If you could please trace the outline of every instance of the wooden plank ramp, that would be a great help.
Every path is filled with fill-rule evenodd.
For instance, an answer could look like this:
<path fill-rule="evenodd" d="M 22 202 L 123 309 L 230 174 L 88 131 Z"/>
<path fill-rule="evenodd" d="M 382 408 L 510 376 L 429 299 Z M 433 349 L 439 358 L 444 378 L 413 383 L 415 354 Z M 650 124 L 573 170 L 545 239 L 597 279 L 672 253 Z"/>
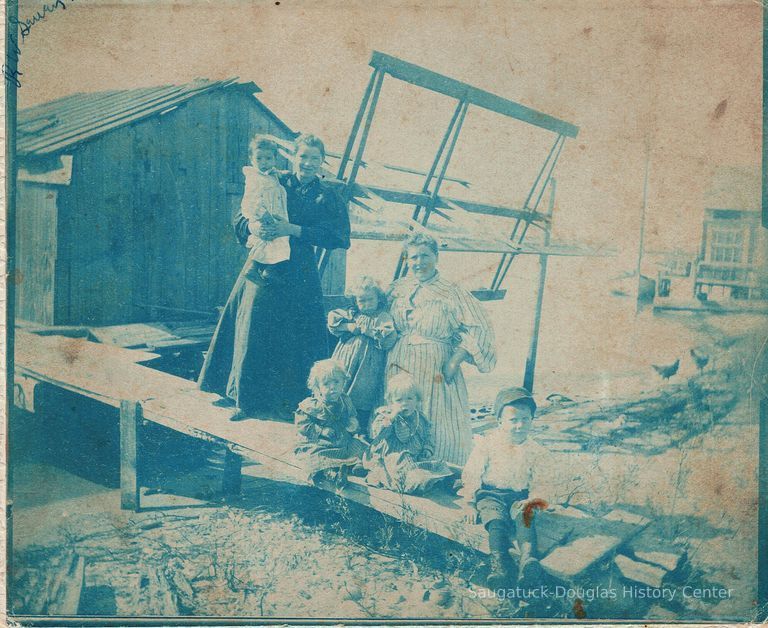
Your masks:
<path fill-rule="evenodd" d="M 151 358 L 153 354 L 92 342 L 85 339 L 56 336 L 41 336 L 16 330 L 15 377 L 20 380 L 34 379 L 121 409 L 121 428 L 128 431 L 135 422 L 149 421 L 193 437 L 222 444 L 232 451 L 258 464 L 257 475 L 267 479 L 306 485 L 304 474 L 293 453 L 296 443 L 296 428 L 289 423 L 262 420 L 230 421 L 234 410 L 211 405 L 220 397 L 199 390 L 194 382 L 142 366 L 137 361 Z M 481 551 L 487 552 L 487 538 L 482 526 L 465 524 L 464 517 L 470 513 L 456 495 L 436 492 L 429 497 L 406 495 L 366 485 L 360 478 L 350 478 L 349 484 L 340 489 L 329 483 L 321 484 L 320 488 L 383 513 Z M 137 486 L 123 487 L 126 505 L 132 508 Z M 124 432 L 120 442 L 135 454 L 135 438 Z M 122 476 L 134 482 L 136 475 L 129 464 L 122 464 Z M 140 406 L 139 417 L 131 404 Z"/>
<path fill-rule="evenodd" d="M 121 500 L 124 508 L 139 509 L 138 465 L 138 431 L 145 420 L 189 436 L 223 445 L 229 452 L 225 458 L 225 484 L 238 489 L 242 457 L 257 463 L 248 471 L 260 478 L 308 486 L 306 475 L 293 454 L 297 439 L 294 424 L 263 420 L 229 421 L 234 410 L 211 405 L 220 397 L 199 390 L 194 382 L 149 368 L 137 363 L 154 357 L 151 353 L 61 336 L 41 336 L 16 330 L 15 375 L 20 394 L 14 394 L 15 404 L 34 412 L 34 397 L 29 382 L 45 383 L 110 405 L 120 410 L 121 448 Z M 542 562 L 544 569 L 558 579 L 572 578 L 609 555 L 644 529 L 650 523 L 641 516 L 617 509 L 599 518 L 573 507 L 557 506 L 538 518 L 537 533 L 540 547 L 547 556 Z M 361 478 L 351 477 L 346 485 L 340 488 L 328 482 L 321 483 L 318 488 L 482 552 L 488 553 L 487 535 L 482 526 L 466 523 L 467 515 L 475 514 L 459 497 L 446 491 L 432 491 L 429 496 L 413 496 L 369 486 Z"/>

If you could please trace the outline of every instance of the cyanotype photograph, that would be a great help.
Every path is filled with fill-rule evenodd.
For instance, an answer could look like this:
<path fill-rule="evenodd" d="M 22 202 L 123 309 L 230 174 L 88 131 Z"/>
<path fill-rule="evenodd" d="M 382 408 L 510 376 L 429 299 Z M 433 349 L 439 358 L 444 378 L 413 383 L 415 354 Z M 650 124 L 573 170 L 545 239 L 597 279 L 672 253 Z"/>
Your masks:
<path fill-rule="evenodd" d="M 7 618 L 20 625 L 121 625 L 409 622 L 750 622 L 764 619 L 766 598 L 760 420 L 768 383 L 768 232 L 763 215 L 763 5 L 751 0 L 347 0 L 23 0 L 6 5 L 7 383 Z"/>

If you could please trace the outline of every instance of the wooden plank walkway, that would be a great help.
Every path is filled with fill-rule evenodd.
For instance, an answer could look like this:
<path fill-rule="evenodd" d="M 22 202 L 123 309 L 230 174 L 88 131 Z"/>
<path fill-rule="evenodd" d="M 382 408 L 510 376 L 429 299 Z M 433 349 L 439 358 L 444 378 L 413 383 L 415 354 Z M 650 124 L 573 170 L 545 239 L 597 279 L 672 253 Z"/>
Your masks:
<path fill-rule="evenodd" d="M 223 445 L 226 449 L 223 486 L 239 491 L 242 457 L 258 463 L 251 471 L 259 477 L 306 486 L 305 475 L 293 453 L 297 441 L 293 424 L 263 420 L 229 421 L 234 410 L 211 405 L 219 396 L 198 390 L 194 382 L 143 366 L 140 362 L 154 359 L 155 354 L 63 336 L 42 336 L 16 330 L 14 404 L 34 412 L 35 386 L 44 383 L 105 403 L 119 410 L 120 422 L 121 506 L 127 509 L 140 509 L 139 462 L 141 458 L 139 431 L 144 421 L 152 422 L 189 436 Z M 573 577 L 605 557 L 645 528 L 649 522 L 638 515 L 615 510 L 602 517 L 595 517 L 578 509 L 556 506 L 554 510 L 537 519 L 537 534 L 540 546 L 547 554 L 541 565 L 552 575 L 561 579 Z M 401 494 L 367 485 L 362 479 L 353 477 L 342 489 L 325 482 L 319 488 L 482 552 L 488 553 L 487 535 L 481 525 L 466 524 L 466 516 L 472 513 L 456 495 L 434 490 L 428 497 Z"/>
<path fill-rule="evenodd" d="M 29 382 L 42 382 L 107 404 L 120 410 L 122 500 L 124 508 L 139 507 L 136 467 L 138 456 L 135 433 L 142 421 L 149 421 L 190 436 L 224 445 L 231 451 L 259 464 L 259 477 L 306 485 L 303 471 L 297 463 L 293 452 L 296 442 L 296 433 L 293 424 L 272 421 L 250 420 L 235 422 L 229 420 L 234 410 L 211 405 L 220 397 L 199 390 L 194 382 L 151 369 L 138 363 L 153 358 L 153 354 L 61 336 L 41 336 L 16 330 L 15 370 L 16 388 L 25 387 L 24 402 L 19 404 L 19 395 L 14 395 L 18 405 L 34 410 L 34 393 L 30 391 Z M 437 493 L 428 497 L 402 495 L 386 490 L 368 486 L 358 478 L 351 478 L 349 484 L 340 490 L 329 484 L 321 488 L 401 520 L 482 551 L 487 551 L 487 540 L 482 526 L 465 524 L 464 518 L 468 512 L 459 498 L 454 495 Z"/>

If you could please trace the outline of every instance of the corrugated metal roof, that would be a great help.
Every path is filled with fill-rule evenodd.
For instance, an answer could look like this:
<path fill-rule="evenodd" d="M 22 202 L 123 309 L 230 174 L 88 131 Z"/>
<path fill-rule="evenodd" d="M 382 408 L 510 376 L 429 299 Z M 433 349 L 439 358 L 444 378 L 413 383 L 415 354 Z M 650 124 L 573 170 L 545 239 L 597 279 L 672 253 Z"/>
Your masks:
<path fill-rule="evenodd" d="M 146 88 L 75 94 L 19 111 L 17 119 L 17 153 L 24 155 L 34 154 L 43 155 L 58 152 L 74 144 L 116 128 L 164 111 L 201 94 L 234 84 L 237 78 L 220 81 L 213 81 L 201 79 L 182 85 L 170 85 Z M 254 83 L 237 84 L 256 93 L 262 91 Z"/>

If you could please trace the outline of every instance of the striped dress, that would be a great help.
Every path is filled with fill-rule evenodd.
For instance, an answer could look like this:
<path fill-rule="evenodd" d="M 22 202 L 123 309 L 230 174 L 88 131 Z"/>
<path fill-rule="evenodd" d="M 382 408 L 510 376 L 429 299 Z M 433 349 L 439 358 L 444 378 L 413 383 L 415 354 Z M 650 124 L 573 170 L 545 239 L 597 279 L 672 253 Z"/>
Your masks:
<path fill-rule="evenodd" d="M 434 454 L 436 459 L 459 465 L 465 464 L 472 447 L 472 437 L 466 384 L 460 369 L 451 383 L 445 383 L 442 373 L 442 366 L 458 347 L 465 349 L 470 356 L 470 360 L 482 373 L 492 370 L 496 362 L 493 331 L 489 319 L 479 302 L 466 290 L 436 275 L 421 284 L 412 275 L 396 281 L 390 287 L 390 311 L 399 335 L 398 341 L 387 356 L 387 377 L 404 371 L 412 376 L 420 387 L 423 395 L 423 411 L 432 424 L 434 433 Z"/>
<path fill-rule="evenodd" d="M 369 413 L 382 403 L 387 350 L 393 346 L 396 336 L 392 318 L 388 312 L 380 311 L 373 315 L 362 314 L 355 308 L 331 310 L 328 316 L 328 328 L 330 333 L 340 338 L 331 356 L 342 365 L 349 375 L 345 392 L 351 399 L 358 413 Z M 354 334 L 341 330 L 341 326 L 351 322 L 355 323 L 362 333 Z M 367 420 L 363 426 L 367 435 L 368 428 Z"/>

